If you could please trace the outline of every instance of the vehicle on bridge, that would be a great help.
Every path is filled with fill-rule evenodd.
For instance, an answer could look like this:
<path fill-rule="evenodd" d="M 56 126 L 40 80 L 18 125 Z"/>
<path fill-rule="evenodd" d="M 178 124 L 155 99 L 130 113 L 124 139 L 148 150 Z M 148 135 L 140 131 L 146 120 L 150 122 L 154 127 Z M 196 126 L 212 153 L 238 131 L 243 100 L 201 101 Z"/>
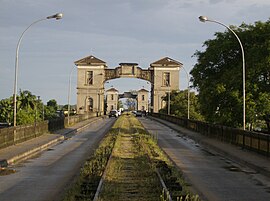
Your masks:
<path fill-rule="evenodd" d="M 118 116 L 118 111 L 116 110 L 111 110 L 109 113 L 109 118 L 113 117 L 117 118 Z"/>
<path fill-rule="evenodd" d="M 137 110 L 135 116 L 138 117 L 142 117 L 143 116 L 143 112 L 141 110 Z"/>

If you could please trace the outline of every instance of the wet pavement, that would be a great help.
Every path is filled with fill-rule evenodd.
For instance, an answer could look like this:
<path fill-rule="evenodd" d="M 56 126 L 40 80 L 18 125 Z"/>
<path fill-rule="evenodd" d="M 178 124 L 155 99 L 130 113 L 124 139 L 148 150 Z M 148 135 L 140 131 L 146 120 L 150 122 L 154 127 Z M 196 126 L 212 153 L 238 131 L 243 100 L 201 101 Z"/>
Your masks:
<path fill-rule="evenodd" d="M 238 147 L 212 139 L 206 137 L 173 124 L 163 121 L 159 123 L 150 119 L 140 118 L 140 119 L 144 126 L 149 132 L 157 135 L 159 145 L 183 173 L 185 180 L 191 185 L 191 189 L 205 200 L 214 201 L 261 201 L 270 200 L 270 179 L 268 173 L 270 162 L 269 158 L 241 149 Z"/>
<path fill-rule="evenodd" d="M 40 154 L 21 163 L 7 166 L 14 171 L 13 173 L 0 176 L 0 201 L 52 201 L 61 200 L 64 193 L 68 187 L 74 180 L 80 171 L 80 169 L 85 160 L 89 157 L 99 143 L 99 142 L 108 131 L 113 124 L 115 120 L 107 119 L 100 119 L 89 125 L 89 122 L 84 122 L 85 124 L 78 127 L 78 125 L 74 127 L 74 129 L 69 128 L 68 132 L 62 131 L 62 135 L 71 134 L 71 131 L 79 130 L 71 138 L 70 136 L 56 146 L 52 146 Z"/>
<path fill-rule="evenodd" d="M 66 138 L 67 138 L 73 135 L 77 132 L 84 129 L 85 128 L 90 124 L 102 119 L 101 117 L 95 117 L 78 123 L 66 128 L 49 133 L 44 134 L 39 137 L 30 140 L 11 146 L 7 147 L 3 149 L 0 149 L 0 167 L 5 167 L 12 164 L 17 163 L 43 151 L 48 149 L 50 147 L 60 143 Z"/>

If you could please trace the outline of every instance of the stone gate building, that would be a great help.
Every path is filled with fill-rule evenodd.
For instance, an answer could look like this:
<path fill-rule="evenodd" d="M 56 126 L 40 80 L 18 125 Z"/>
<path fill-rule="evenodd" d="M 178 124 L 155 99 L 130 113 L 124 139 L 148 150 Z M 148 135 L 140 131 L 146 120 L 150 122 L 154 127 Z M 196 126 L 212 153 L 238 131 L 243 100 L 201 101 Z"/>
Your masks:
<path fill-rule="evenodd" d="M 137 63 L 120 63 L 118 67 L 110 70 L 105 62 L 93 56 L 89 56 L 74 62 L 77 67 L 77 110 L 78 114 L 83 114 L 87 112 L 95 112 L 103 114 L 104 110 L 104 99 L 105 95 L 104 88 L 104 83 L 109 80 L 119 78 L 136 78 L 145 80 L 151 83 L 151 97 L 150 106 L 146 106 L 142 99 L 138 100 L 138 105 L 150 108 L 152 112 L 157 112 L 165 106 L 162 97 L 166 95 L 169 91 L 175 90 L 179 90 L 179 71 L 183 64 L 168 57 L 163 58 L 150 64 L 149 69 L 143 69 L 139 67 Z"/>

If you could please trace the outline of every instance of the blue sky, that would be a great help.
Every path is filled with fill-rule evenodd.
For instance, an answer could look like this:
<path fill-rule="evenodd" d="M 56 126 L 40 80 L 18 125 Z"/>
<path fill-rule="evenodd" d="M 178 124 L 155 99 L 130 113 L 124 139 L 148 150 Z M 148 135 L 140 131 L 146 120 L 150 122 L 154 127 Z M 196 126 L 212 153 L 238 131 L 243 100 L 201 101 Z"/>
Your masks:
<path fill-rule="evenodd" d="M 62 20 L 45 20 L 31 27 L 24 36 L 20 47 L 19 58 L 18 89 L 27 90 L 40 97 L 44 103 L 51 99 L 57 100 L 58 104 L 66 104 L 67 100 L 69 75 L 75 61 L 90 55 L 94 55 L 106 62 L 109 68 L 116 68 L 120 62 L 136 62 L 143 68 L 148 68 L 151 63 L 167 56 L 183 63 L 185 69 L 189 72 L 196 63 L 196 58 L 192 57 L 196 50 L 202 50 L 203 41 L 213 38 L 215 32 L 224 31 L 224 27 L 213 23 L 200 23 L 197 16 L 204 15 L 228 25 L 238 26 L 243 22 L 251 25 L 256 21 L 265 21 L 269 20 L 270 0 L 264 0 L 128 0 L 16 0 L 0 0 L 0 100 L 12 96 L 14 83 L 16 46 L 21 34 L 32 22 L 56 13 L 61 12 L 65 15 Z M 142 88 L 151 89 L 145 81 L 133 79 L 117 79 L 105 85 L 106 88 L 113 86 L 121 92 Z M 71 103 L 76 105 L 76 72 L 72 73 L 72 90 Z M 180 89 L 185 89 L 187 85 L 186 74 L 181 70 L 180 75 Z"/>

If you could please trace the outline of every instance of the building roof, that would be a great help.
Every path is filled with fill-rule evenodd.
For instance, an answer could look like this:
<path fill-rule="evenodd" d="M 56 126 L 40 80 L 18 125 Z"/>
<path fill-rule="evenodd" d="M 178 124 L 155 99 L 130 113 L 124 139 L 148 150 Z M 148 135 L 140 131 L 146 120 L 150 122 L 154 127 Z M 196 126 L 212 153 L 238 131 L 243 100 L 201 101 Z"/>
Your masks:
<path fill-rule="evenodd" d="M 150 64 L 151 67 L 158 66 L 177 66 L 179 67 L 183 65 L 182 63 L 168 57 L 165 57 L 161 59 Z"/>
<path fill-rule="evenodd" d="M 114 88 L 111 88 L 106 91 L 107 92 L 118 92 L 118 90 Z"/>
<path fill-rule="evenodd" d="M 86 57 L 74 62 L 75 64 L 75 65 L 79 66 L 77 65 L 102 65 L 100 64 L 106 65 L 106 62 L 102 61 L 102 60 L 95 57 L 96 56 L 89 55 L 91 56 Z"/>
<path fill-rule="evenodd" d="M 143 88 L 143 89 L 138 90 L 138 92 L 149 92 L 149 91 Z"/>
<path fill-rule="evenodd" d="M 126 66 L 124 65 L 129 66 L 138 66 L 138 63 L 119 63 L 120 66 Z"/>

